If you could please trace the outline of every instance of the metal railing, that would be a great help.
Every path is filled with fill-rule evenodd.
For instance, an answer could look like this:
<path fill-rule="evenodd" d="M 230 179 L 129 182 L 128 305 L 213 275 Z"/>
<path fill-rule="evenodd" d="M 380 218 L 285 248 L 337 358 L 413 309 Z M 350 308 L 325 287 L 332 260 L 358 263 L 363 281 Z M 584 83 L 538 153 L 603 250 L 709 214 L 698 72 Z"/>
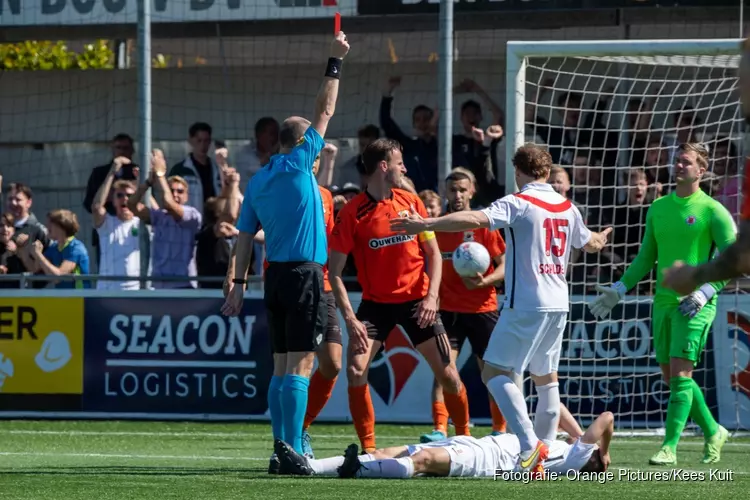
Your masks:
<path fill-rule="evenodd" d="M 51 282 L 64 281 L 84 282 L 89 281 L 94 289 L 97 281 L 108 281 L 129 282 L 138 281 L 142 287 L 148 287 L 149 283 L 156 282 L 173 282 L 188 283 L 193 282 L 223 284 L 225 276 L 150 276 L 143 280 L 138 276 L 88 274 L 82 275 L 74 275 L 70 274 L 57 276 L 41 274 L 24 273 L 20 274 L 0 274 L 0 283 L 15 282 L 19 283 L 18 289 L 33 288 L 32 283 L 46 282 L 48 287 Z M 248 290 L 262 290 L 262 276 L 248 276 Z M 356 277 L 346 276 L 342 279 L 347 284 L 357 283 Z M 121 290 L 125 293 L 129 290 Z"/>

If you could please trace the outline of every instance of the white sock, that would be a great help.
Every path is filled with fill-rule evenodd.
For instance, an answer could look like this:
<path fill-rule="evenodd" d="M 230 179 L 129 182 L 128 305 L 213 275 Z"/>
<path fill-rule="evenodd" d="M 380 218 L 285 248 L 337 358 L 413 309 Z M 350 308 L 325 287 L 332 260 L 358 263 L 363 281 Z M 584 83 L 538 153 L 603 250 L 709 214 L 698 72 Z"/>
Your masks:
<path fill-rule="evenodd" d="M 555 440 L 560 416 L 560 404 L 559 383 L 555 382 L 547 385 L 536 387 L 538 397 L 534 422 L 534 430 L 536 435 L 544 442 L 548 445 Z"/>
<path fill-rule="evenodd" d="M 344 462 L 344 455 L 334 457 L 321 459 L 313 459 L 308 461 L 313 471 L 316 475 L 327 476 L 338 476 L 338 469 Z"/>
<path fill-rule="evenodd" d="M 394 459 L 394 458 L 375 460 L 362 463 L 362 466 L 357 474 L 358 478 L 397 478 L 402 479 L 409 478 L 414 476 L 414 465 L 412 459 L 408 457 Z"/>
<path fill-rule="evenodd" d="M 519 439 L 522 452 L 532 450 L 536 447 L 538 440 L 533 428 L 522 392 L 509 376 L 501 375 L 490 379 L 486 384 L 489 391 L 506 419 L 508 425 L 512 431 Z"/>

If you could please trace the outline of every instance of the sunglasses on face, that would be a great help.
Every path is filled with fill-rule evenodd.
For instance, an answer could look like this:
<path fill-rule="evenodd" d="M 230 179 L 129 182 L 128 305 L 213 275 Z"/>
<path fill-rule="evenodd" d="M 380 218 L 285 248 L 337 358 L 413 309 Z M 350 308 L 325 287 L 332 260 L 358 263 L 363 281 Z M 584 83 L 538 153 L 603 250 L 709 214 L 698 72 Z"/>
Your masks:
<path fill-rule="evenodd" d="M 183 188 L 172 188 L 171 191 L 174 194 L 183 194 L 185 193 L 185 189 Z"/>
<path fill-rule="evenodd" d="M 127 198 L 128 198 L 134 194 L 132 193 L 127 193 L 119 192 L 117 193 L 116 194 L 116 198 L 120 199 Z"/>

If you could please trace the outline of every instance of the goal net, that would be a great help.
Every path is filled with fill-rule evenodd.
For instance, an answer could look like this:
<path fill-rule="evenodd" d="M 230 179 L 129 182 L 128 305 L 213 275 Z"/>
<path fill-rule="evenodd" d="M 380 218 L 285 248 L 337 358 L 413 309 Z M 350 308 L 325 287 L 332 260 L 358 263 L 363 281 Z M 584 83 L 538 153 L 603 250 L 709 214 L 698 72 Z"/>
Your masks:
<path fill-rule="evenodd" d="M 701 188 L 719 201 L 736 217 L 739 209 L 741 171 L 746 150 L 736 91 L 739 40 L 704 41 L 643 41 L 540 43 L 508 43 L 507 103 L 509 119 L 505 131 L 516 147 L 527 141 L 546 144 L 557 166 L 550 181 L 579 207 L 592 230 L 613 226 L 612 244 L 600 255 L 579 255 L 569 271 L 571 299 L 570 321 L 560 361 L 561 393 L 571 412 L 585 420 L 607 410 L 615 412 L 618 429 L 638 429 L 653 433 L 663 427 L 669 393 L 653 354 L 651 329 L 651 298 L 657 278 L 653 270 L 604 321 L 596 321 L 585 305 L 596 297 L 595 285 L 616 282 L 639 250 L 649 204 L 674 190 L 673 168 L 679 143 L 700 142 L 709 150 L 710 164 Z M 730 284 L 719 297 L 717 316 L 703 356 L 694 374 L 697 383 L 706 389 L 707 400 L 728 428 L 747 428 L 750 408 L 748 369 L 750 303 L 743 282 Z M 507 169 L 508 185 L 513 185 L 512 169 Z M 507 166 L 514 148 L 507 148 Z"/>

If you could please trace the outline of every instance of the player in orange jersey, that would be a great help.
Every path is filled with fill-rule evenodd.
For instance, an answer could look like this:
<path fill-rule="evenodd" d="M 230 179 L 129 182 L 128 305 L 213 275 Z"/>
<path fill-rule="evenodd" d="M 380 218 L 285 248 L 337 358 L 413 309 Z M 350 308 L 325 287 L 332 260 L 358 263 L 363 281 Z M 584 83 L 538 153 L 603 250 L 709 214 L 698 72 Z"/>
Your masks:
<path fill-rule="evenodd" d="M 443 260 L 443 271 L 440 289 L 440 314 L 451 345 L 451 360 L 455 362 L 462 345 L 468 338 L 481 372 L 483 365 L 482 357 L 499 316 L 495 285 L 504 280 L 505 252 L 505 243 L 499 231 L 481 228 L 458 233 L 435 233 Z M 452 254 L 459 245 L 467 241 L 474 241 L 483 245 L 488 251 L 493 262 L 485 275 L 472 278 L 461 278 L 454 269 L 452 263 Z M 455 168 L 446 179 L 446 195 L 449 212 L 471 210 L 471 202 L 476 190 L 476 180 L 472 172 L 463 168 Z M 432 411 L 434 430 L 420 437 L 420 442 L 425 443 L 446 439 L 448 417 L 441 388 L 435 382 L 432 395 Z M 493 436 L 506 431 L 506 421 L 490 395 L 490 407 L 492 419 Z"/>
<path fill-rule="evenodd" d="M 741 211 L 741 221 L 737 240 L 714 259 L 697 267 L 685 265 L 681 262 L 677 262 L 669 269 L 665 270 L 663 285 L 683 295 L 688 295 L 704 283 L 734 279 L 750 273 L 750 157 L 748 157 L 745 164 L 743 188 L 743 199 Z M 744 40 L 741 46 L 741 56 L 739 68 L 739 83 L 741 110 L 746 122 L 746 127 L 750 127 L 750 38 Z"/>
<path fill-rule="evenodd" d="M 335 301 L 329 280 L 328 267 L 324 266 L 324 299 L 327 305 L 328 315 L 328 321 L 321 345 L 317 349 L 316 354 L 318 366 L 310 380 L 307 407 L 303 427 L 303 452 L 306 456 L 314 457 L 310 436 L 307 430 L 322 410 L 330 398 L 341 368 L 342 352 L 342 336 Z M 334 226 L 333 196 L 327 188 L 319 186 L 323 206 L 327 237 L 329 238 Z M 233 255 L 228 268 L 224 286 L 224 294 L 227 295 L 234 276 L 234 257 Z M 320 155 L 313 164 L 313 175 L 317 176 L 320 165 Z M 268 266 L 268 262 L 264 261 L 264 271 Z"/>
<path fill-rule="evenodd" d="M 329 263 L 330 279 L 338 305 L 346 322 L 349 338 L 347 357 L 347 375 L 349 387 L 349 404 L 355 427 L 363 448 L 367 451 L 375 449 L 375 417 L 368 384 L 368 373 L 371 362 L 397 324 L 402 327 L 417 350 L 424 356 L 444 390 L 445 402 L 458 434 L 468 434 L 468 407 L 466 403 L 466 392 L 454 363 L 450 358 L 450 346 L 438 310 L 438 300 L 442 269 L 440 252 L 433 233 L 424 233 L 417 236 L 396 235 L 390 229 L 389 220 L 414 212 L 427 216 L 425 207 L 417 195 L 394 187 L 400 185 L 405 172 L 400 143 L 381 138 L 365 148 L 362 157 L 368 188 L 347 203 L 339 213 L 329 242 L 330 250 Z M 353 254 L 362 291 L 362 301 L 355 315 L 341 276 L 349 252 Z"/>

